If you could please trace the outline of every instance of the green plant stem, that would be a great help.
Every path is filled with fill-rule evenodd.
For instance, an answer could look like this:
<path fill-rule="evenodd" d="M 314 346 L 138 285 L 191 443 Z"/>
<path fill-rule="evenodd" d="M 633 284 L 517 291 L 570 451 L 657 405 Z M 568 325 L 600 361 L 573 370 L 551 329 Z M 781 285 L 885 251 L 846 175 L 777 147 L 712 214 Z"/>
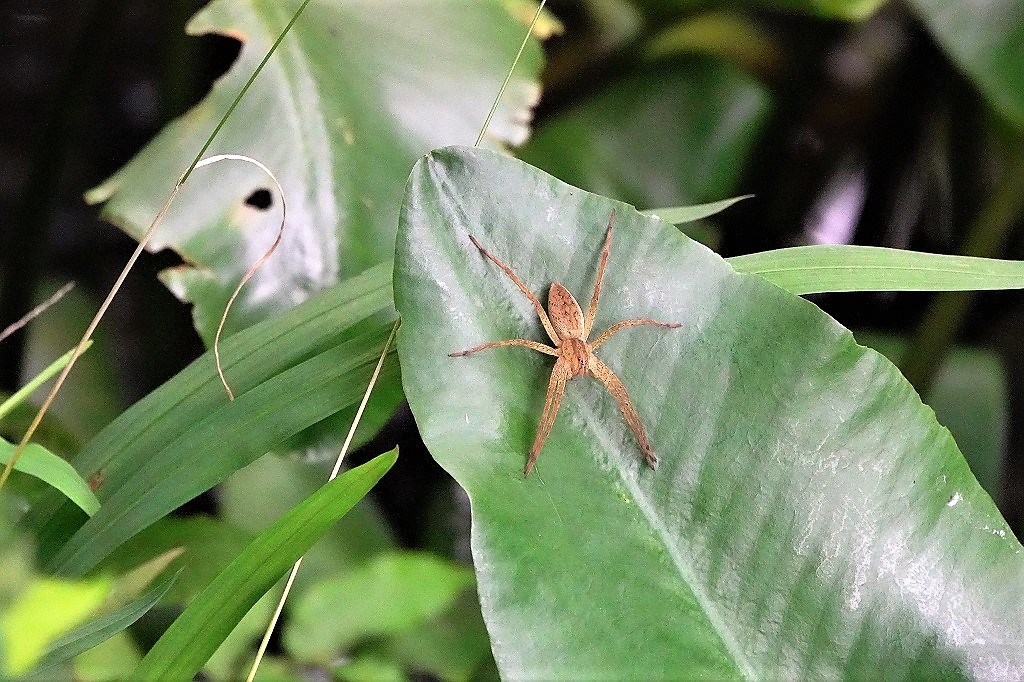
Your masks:
<path fill-rule="evenodd" d="M 976 292 L 948 292 L 937 295 L 930 303 L 905 354 L 899 364 L 904 375 L 922 395 L 927 395 L 937 371 L 952 346 L 976 296 Z M 1015 221 L 1024 207 L 1024 153 L 1016 152 L 995 188 L 971 225 L 962 250 L 963 255 L 982 257 L 993 257 L 999 254 L 1005 246 Z"/>

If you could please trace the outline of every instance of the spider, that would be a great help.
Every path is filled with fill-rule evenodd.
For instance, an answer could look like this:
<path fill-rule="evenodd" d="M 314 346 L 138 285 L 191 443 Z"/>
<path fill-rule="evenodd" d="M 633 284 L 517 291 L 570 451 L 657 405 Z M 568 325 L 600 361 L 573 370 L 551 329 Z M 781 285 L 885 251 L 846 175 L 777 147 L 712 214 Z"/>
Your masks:
<path fill-rule="evenodd" d="M 466 350 L 450 353 L 450 357 L 464 356 L 489 348 L 518 345 L 557 357 L 548 386 L 542 414 L 525 469 L 525 476 L 529 475 L 550 433 L 561 403 L 567 381 L 588 373 L 602 383 L 615 399 L 626 421 L 635 435 L 648 465 L 653 469 L 657 461 L 649 443 L 639 416 L 630 399 L 624 385 L 614 372 L 595 355 L 594 351 L 616 333 L 625 328 L 640 325 L 654 325 L 677 329 L 682 324 L 645 318 L 625 320 L 614 324 L 597 337 L 593 344 L 588 341 L 597 309 L 602 282 L 609 255 L 615 214 L 613 210 L 608 224 L 593 293 L 585 318 L 578 302 L 564 286 L 557 282 L 551 284 L 548 296 L 548 311 L 546 312 L 537 298 L 511 269 L 487 250 L 476 238 L 470 235 L 470 239 L 480 252 L 505 272 L 532 303 L 545 330 L 554 343 L 554 347 L 528 339 L 511 339 L 485 343 Z"/>

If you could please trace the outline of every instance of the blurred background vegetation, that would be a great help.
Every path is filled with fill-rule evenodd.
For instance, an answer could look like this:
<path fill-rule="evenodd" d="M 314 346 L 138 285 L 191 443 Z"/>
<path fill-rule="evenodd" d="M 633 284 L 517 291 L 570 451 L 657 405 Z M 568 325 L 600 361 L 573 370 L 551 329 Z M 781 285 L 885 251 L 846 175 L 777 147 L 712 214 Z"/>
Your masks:
<path fill-rule="evenodd" d="M 745 193 L 756 195 L 697 227 L 692 234 L 726 256 L 805 243 L 853 243 L 1024 260 L 1021 220 L 1024 182 L 1024 2 L 1013 0 L 966 4 L 947 0 L 890 1 L 799 0 L 752 2 L 556 0 L 548 6 L 564 30 L 545 41 L 546 65 L 531 138 L 516 154 L 572 184 L 647 208 L 706 202 Z M 136 243 L 100 218 L 81 196 L 115 172 L 169 122 L 198 102 L 238 55 L 238 43 L 226 37 L 184 35 L 183 24 L 203 4 L 194 0 L 142 4 L 116 0 L 55 7 L 46 2 L 5 3 L 0 24 L 0 84 L 5 94 L 0 157 L 0 330 L 70 279 L 77 288 L 31 327 L 0 343 L 0 392 L 9 393 L 74 343 Z M 860 293 L 816 296 L 814 302 L 895 360 L 955 434 L 973 469 L 1019 537 L 1024 526 L 1024 359 L 1024 299 L 1017 291 L 957 295 Z M 155 276 L 181 259 L 166 251 L 145 255 L 101 327 L 96 345 L 73 375 L 44 435 L 53 450 L 69 456 L 115 416 L 183 368 L 204 350 L 186 307 Z M 403 457 L 374 493 L 377 506 L 345 523 L 365 524 L 363 556 L 377 555 L 393 546 L 428 549 L 468 562 L 468 517 L 457 489 L 423 449 L 404 407 L 354 459 L 356 463 L 399 442 Z M 248 470 L 229 485 L 190 504 L 183 514 L 222 512 L 235 527 L 254 529 L 315 486 L 316 474 L 294 463 L 276 460 Z M 281 507 L 247 511 L 240 492 L 257 490 Z M 17 440 L 31 415 L 26 411 L 0 424 L 0 435 Z M 232 547 L 240 541 L 211 526 L 211 546 Z M 436 576 L 455 568 L 418 565 L 402 569 Z M 472 640 L 464 669 L 480 664 Z M 197 525 L 181 525 L 180 538 L 201 533 Z M 394 650 L 419 646 L 410 638 L 393 643 Z M 440 677 L 453 671 L 426 667 Z M 172 546 L 166 535 L 153 543 Z"/>

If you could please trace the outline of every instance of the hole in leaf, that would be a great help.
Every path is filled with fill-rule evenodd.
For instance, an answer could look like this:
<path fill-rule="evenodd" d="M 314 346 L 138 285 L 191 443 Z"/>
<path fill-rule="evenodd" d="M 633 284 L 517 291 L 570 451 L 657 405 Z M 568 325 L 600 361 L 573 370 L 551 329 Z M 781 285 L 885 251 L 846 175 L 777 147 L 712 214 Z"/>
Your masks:
<path fill-rule="evenodd" d="M 251 193 L 245 201 L 246 205 L 262 210 L 268 210 L 272 205 L 272 196 L 269 190 L 264 188 L 261 188 Z"/>

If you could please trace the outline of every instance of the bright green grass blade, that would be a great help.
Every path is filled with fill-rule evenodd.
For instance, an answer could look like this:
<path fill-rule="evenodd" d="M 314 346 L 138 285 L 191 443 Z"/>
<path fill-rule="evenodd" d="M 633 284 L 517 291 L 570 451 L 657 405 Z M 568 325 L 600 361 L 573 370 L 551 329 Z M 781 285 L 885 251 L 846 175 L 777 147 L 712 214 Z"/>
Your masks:
<path fill-rule="evenodd" d="M 657 217 L 669 223 L 678 225 L 684 223 L 696 221 L 718 213 L 740 201 L 755 196 L 748 194 L 714 202 L 690 206 L 672 207 L 644 210 L 641 214 Z"/>
<path fill-rule="evenodd" d="M 100 502 L 87 483 L 67 461 L 37 444 L 30 442 L 16 463 L 14 469 L 40 479 L 59 491 L 90 517 L 100 509 Z M 0 438 L 0 465 L 6 465 L 17 446 Z"/>
<path fill-rule="evenodd" d="M 828 292 L 873 291 L 950 291 L 1024 288 L 1024 262 L 926 253 L 877 247 L 850 245 L 814 245 L 780 249 L 729 258 L 727 262 L 738 272 L 759 275 L 788 292 L 799 295 Z"/>
<path fill-rule="evenodd" d="M 48 569 L 69 576 L 83 575 L 129 537 L 270 450 L 281 447 L 291 436 L 333 415 L 349 424 L 395 319 L 387 267 L 379 266 L 316 296 L 292 311 L 228 338 L 221 348 L 224 368 L 238 398 L 229 401 L 215 373 L 211 353 L 201 357 L 182 372 L 121 415 L 88 444 L 74 462 L 77 470 L 103 480 L 97 492 L 102 508 L 65 542 L 66 536 L 82 522 L 68 512 L 43 503 L 30 520 L 39 530 Z M 400 401 L 397 365 L 393 358 L 387 362 L 366 412 L 374 418 L 362 425 L 361 434 L 372 433 Z"/>
<path fill-rule="evenodd" d="M 392 466 L 397 458 L 397 450 L 393 450 L 342 474 L 295 507 L 262 533 L 199 595 L 193 600 L 148 653 L 134 673 L 135 679 L 190 680 L 256 601 L 280 579 L 294 562 L 325 532 L 362 498 Z"/>
<path fill-rule="evenodd" d="M 446 147 L 423 158 L 411 173 L 396 252 L 395 298 L 403 320 L 398 343 L 408 401 L 428 449 L 468 492 L 473 518 L 472 547 L 481 604 L 498 667 L 505 679 L 988 679 L 1023 675 L 1024 550 L 979 484 L 950 436 L 895 367 L 815 306 L 754 276 L 737 274 L 725 261 L 664 223 L 640 215 L 626 205 L 574 188 L 514 159 L 479 150 Z M 598 382 L 584 378 L 569 383 L 555 425 L 530 477 L 522 476 L 545 398 L 553 359 L 525 348 L 496 348 L 460 358 L 448 354 L 488 341 L 512 338 L 545 339 L 534 309 L 512 282 L 468 240 L 472 234 L 538 293 L 557 280 L 585 304 L 589 301 L 609 215 L 618 212 L 595 330 L 638 316 L 680 322 L 680 329 L 642 327 L 624 330 L 596 351 L 627 388 L 661 464 L 650 471 L 614 400 Z"/>
<path fill-rule="evenodd" d="M 133 624 L 159 602 L 170 589 L 181 572 L 179 568 L 142 596 L 128 604 L 112 612 L 83 625 L 63 635 L 52 643 L 37 667 L 37 671 L 41 672 L 50 667 L 56 666 L 98 645 Z"/>
<path fill-rule="evenodd" d="M 4 418 L 10 411 L 23 402 L 36 390 L 43 384 L 62 370 L 68 363 L 74 353 L 74 348 L 56 360 L 24 386 L 0 404 L 0 421 Z M 83 350 L 83 353 L 92 346 L 93 341 L 89 340 Z"/>

